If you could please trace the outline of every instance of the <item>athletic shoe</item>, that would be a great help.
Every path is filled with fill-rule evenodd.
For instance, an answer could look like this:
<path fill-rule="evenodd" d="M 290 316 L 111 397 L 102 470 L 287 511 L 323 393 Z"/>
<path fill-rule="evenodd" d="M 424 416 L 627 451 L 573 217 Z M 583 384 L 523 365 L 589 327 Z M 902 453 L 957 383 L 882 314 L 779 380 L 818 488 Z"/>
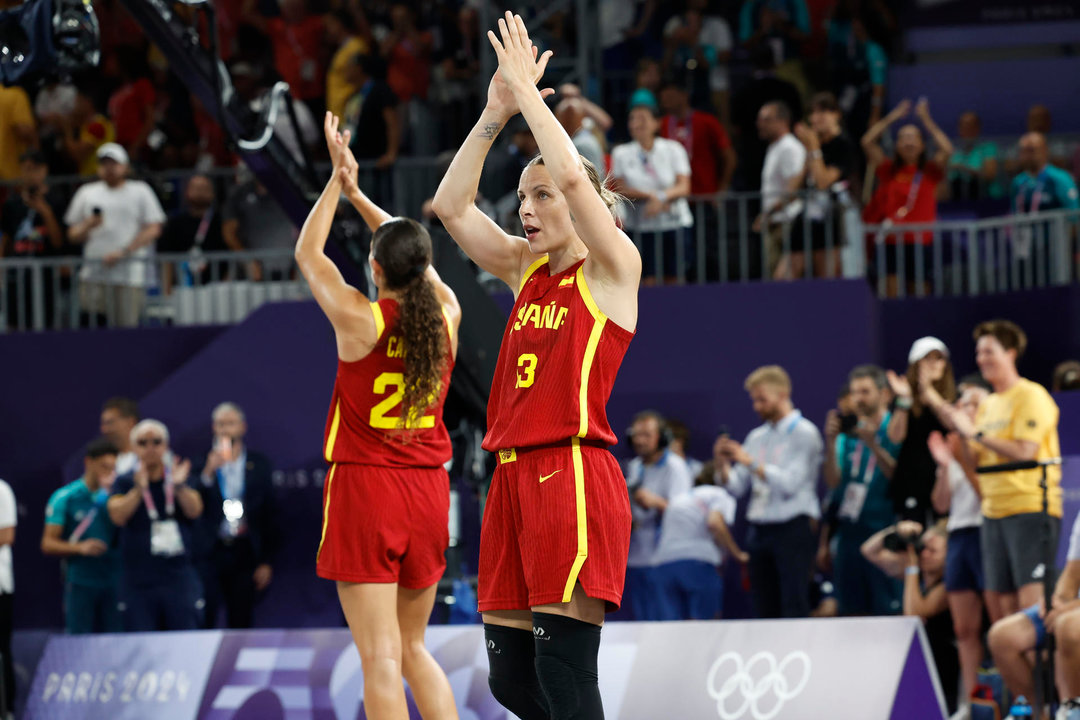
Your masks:
<path fill-rule="evenodd" d="M 1067 701 L 1060 706 L 1054 720 L 1080 720 L 1080 696 Z"/>

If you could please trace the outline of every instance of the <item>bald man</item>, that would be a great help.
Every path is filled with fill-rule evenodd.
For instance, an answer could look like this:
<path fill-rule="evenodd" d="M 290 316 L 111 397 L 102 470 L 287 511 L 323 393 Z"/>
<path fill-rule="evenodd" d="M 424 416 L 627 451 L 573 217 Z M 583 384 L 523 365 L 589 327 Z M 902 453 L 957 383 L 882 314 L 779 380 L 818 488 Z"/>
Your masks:
<path fill-rule="evenodd" d="M 1017 215 L 1057 209 L 1080 209 L 1077 186 L 1068 172 L 1049 163 L 1049 153 L 1046 136 L 1039 132 L 1029 132 L 1021 137 L 1019 145 L 1019 161 L 1021 173 L 1013 179 L 1010 195 L 1013 199 L 1013 210 Z"/>
<path fill-rule="evenodd" d="M 603 149 L 596 137 L 586 125 L 585 121 L 588 116 L 586 105 L 581 97 L 569 96 L 560 101 L 555 110 L 555 116 L 571 138 L 579 154 L 588 159 L 603 176 L 606 168 Z"/>

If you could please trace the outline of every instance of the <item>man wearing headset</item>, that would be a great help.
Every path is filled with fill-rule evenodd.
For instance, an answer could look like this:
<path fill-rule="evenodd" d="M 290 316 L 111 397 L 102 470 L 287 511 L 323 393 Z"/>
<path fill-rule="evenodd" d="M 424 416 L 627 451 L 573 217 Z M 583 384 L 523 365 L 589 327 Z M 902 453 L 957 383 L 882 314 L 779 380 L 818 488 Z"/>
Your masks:
<path fill-rule="evenodd" d="M 693 484 L 690 472 L 684 459 L 668 449 L 671 439 L 671 432 L 661 415 L 655 411 L 647 410 L 636 414 L 627 435 L 636 456 L 629 464 L 626 476 L 631 499 L 633 522 L 624 593 L 624 603 L 628 604 L 634 620 L 659 620 L 659 615 L 652 573 L 656 563 L 655 552 L 658 544 L 662 513 L 671 499 L 690 491 Z"/>
<path fill-rule="evenodd" d="M 735 496 L 743 496 L 749 488 L 751 494 L 747 514 L 749 525 L 747 540 L 752 598 L 757 618 L 807 617 L 810 611 L 808 585 L 817 544 L 817 524 L 820 517 L 820 503 L 816 493 L 816 485 L 822 463 L 824 444 L 819 430 L 795 408 L 791 400 L 792 380 L 783 368 L 773 365 L 759 368 L 749 375 L 744 384 L 755 411 L 765 423 L 750 433 L 742 445 L 725 435 L 718 440 L 719 458 L 717 469 L 718 480 Z"/>

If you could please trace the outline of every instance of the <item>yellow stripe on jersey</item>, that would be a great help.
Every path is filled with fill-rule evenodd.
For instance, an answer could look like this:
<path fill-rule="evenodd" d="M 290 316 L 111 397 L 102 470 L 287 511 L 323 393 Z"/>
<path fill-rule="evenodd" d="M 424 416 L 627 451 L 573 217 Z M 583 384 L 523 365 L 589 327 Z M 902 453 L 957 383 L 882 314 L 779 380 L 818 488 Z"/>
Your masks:
<path fill-rule="evenodd" d="M 385 324 L 383 315 L 380 307 L 377 302 L 370 302 L 376 328 L 376 343 L 380 339 L 385 329 Z"/>
<path fill-rule="evenodd" d="M 327 462 L 333 462 L 332 456 L 340 423 L 341 413 L 340 400 L 338 400 L 335 406 L 334 416 L 331 425 L 328 438 L 327 438 L 324 455 Z"/>
<path fill-rule="evenodd" d="M 325 538 L 327 527 L 331 497 L 331 486 L 336 468 L 336 463 L 331 465 L 331 469 L 326 479 L 326 483 L 324 507 L 324 514 L 323 523 L 319 546 L 317 552 L 317 560 L 321 551 Z"/>
<path fill-rule="evenodd" d="M 547 263 L 549 258 L 545 255 L 532 263 L 526 270 L 522 276 L 517 293 L 520 294 L 525 284 L 531 276 L 538 268 Z"/>
<path fill-rule="evenodd" d="M 588 400 L 589 380 L 591 369 L 607 318 L 598 308 L 584 279 L 583 269 L 579 267 L 576 273 L 577 277 L 577 287 L 582 298 L 594 318 L 594 322 L 585 351 L 583 356 L 579 392 L 579 427 L 577 435 L 580 439 L 585 437 L 589 429 Z"/>
<path fill-rule="evenodd" d="M 571 441 L 572 460 L 574 476 L 577 532 L 577 552 L 564 588 L 562 603 L 570 602 L 581 569 L 588 555 L 587 520 L 584 471 L 580 443 L 580 439 L 575 437 Z"/>
<path fill-rule="evenodd" d="M 445 306 L 441 306 L 443 316 L 446 322 L 449 337 L 452 343 L 454 334 L 454 327 L 449 312 Z"/>

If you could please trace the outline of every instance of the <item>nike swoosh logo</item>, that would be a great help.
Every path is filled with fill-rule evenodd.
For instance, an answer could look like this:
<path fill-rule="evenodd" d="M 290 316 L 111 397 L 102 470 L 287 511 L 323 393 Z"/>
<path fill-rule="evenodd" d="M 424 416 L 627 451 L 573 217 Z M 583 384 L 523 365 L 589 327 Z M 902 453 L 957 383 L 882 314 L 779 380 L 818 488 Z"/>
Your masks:
<path fill-rule="evenodd" d="M 561 469 L 553 472 L 547 475 L 542 476 L 539 478 L 539 482 L 542 483 L 553 476 L 559 472 L 561 472 Z"/>

